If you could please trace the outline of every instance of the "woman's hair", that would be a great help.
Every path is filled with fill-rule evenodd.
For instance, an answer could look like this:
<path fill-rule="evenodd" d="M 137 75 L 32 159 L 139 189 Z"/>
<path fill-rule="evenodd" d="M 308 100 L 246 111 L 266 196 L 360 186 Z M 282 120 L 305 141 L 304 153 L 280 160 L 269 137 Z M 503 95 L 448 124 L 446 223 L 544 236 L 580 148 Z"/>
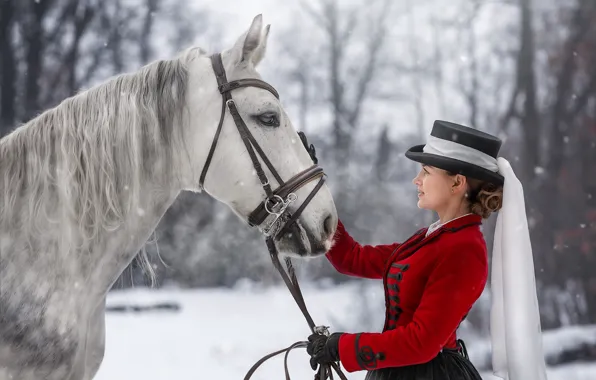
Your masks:
<path fill-rule="evenodd" d="M 468 177 L 466 177 L 468 185 L 467 196 L 467 200 L 469 204 L 469 212 L 479 215 L 484 219 L 488 218 L 492 213 L 501 209 L 503 197 L 503 186 L 480 180 Z M 454 176 L 457 174 L 448 172 L 449 175 Z"/>

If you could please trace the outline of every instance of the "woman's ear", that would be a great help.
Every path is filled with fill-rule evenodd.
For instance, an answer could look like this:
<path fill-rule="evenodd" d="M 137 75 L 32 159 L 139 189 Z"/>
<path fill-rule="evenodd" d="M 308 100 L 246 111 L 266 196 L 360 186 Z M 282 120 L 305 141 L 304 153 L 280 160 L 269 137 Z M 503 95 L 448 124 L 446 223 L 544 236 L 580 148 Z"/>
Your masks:
<path fill-rule="evenodd" d="M 461 191 L 465 192 L 467 188 L 467 178 L 464 176 L 460 174 L 456 174 L 454 177 L 454 183 L 452 186 L 453 192 L 456 193 L 461 192 Z"/>

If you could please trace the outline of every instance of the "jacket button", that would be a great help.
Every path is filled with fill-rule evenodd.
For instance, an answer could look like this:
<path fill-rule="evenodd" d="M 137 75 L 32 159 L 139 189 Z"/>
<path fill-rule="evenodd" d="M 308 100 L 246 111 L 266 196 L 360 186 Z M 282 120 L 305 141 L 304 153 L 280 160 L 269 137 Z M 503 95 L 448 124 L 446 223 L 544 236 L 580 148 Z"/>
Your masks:
<path fill-rule="evenodd" d="M 377 360 L 385 360 L 385 354 L 381 352 L 379 354 L 378 352 L 375 356 Z"/>

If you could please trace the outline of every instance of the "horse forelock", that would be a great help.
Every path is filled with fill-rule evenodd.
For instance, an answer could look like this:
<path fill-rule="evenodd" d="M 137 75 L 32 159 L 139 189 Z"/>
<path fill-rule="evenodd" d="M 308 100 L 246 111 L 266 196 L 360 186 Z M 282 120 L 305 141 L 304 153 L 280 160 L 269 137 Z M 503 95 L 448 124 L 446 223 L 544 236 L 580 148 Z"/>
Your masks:
<path fill-rule="evenodd" d="M 154 182 L 171 185 L 176 179 L 173 156 L 184 137 L 184 128 L 174 128 L 183 123 L 188 73 L 186 61 L 203 53 L 198 49 L 189 49 L 177 58 L 154 62 L 133 73 L 121 75 L 65 100 L 56 107 L 46 111 L 14 131 L 0 141 L 0 236 L 16 229 L 26 236 L 42 236 L 46 233 L 56 233 L 47 226 L 62 224 L 60 241 L 66 245 L 60 248 L 70 250 L 92 245 L 102 231 L 118 229 L 132 211 L 136 212 L 139 193 L 148 189 L 141 188 L 144 179 L 151 178 Z"/>

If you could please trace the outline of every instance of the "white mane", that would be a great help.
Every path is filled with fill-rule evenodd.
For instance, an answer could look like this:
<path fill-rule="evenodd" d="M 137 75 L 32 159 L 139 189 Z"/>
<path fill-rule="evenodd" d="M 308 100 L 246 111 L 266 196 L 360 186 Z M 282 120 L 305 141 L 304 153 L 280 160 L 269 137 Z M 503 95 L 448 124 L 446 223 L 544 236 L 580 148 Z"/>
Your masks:
<path fill-rule="evenodd" d="M 186 62 L 204 53 L 199 48 L 187 50 L 176 59 L 155 62 L 134 73 L 121 75 L 107 82 L 69 98 L 20 127 L 0 141 L 0 230 L 6 231 L 16 227 L 30 237 L 42 236 L 51 224 L 78 225 L 80 241 L 74 242 L 76 246 L 62 247 L 68 250 L 88 246 L 98 237 L 101 230 L 115 230 L 122 224 L 129 213 L 139 211 L 136 203 L 139 192 L 152 190 L 141 188 L 142 178 L 149 177 L 165 182 L 173 180 L 172 160 L 173 142 L 182 138 L 183 128 L 175 130 L 174 126 L 183 120 L 187 81 Z M 73 233 L 65 228 L 62 241 L 68 242 Z"/>

